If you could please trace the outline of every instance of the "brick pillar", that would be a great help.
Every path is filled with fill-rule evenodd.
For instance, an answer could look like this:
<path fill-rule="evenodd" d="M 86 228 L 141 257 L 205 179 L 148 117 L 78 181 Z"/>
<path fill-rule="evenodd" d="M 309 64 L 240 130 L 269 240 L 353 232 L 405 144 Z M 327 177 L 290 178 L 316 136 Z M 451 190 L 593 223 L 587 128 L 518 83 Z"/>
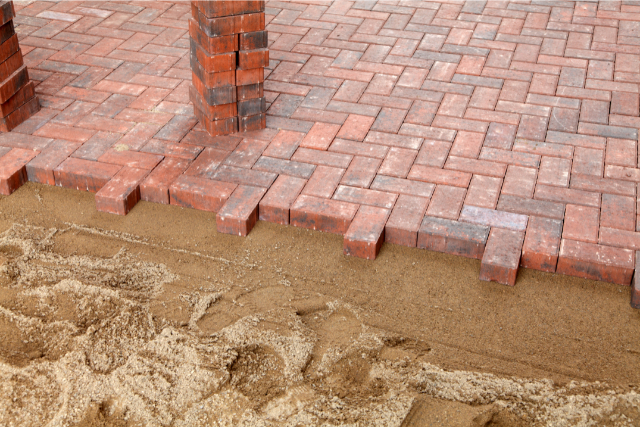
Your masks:
<path fill-rule="evenodd" d="M 192 84 L 190 91 L 190 98 L 194 105 L 195 114 L 209 134 L 213 136 L 266 128 L 266 101 L 264 97 L 264 68 L 269 62 L 264 12 L 265 0 L 228 1 L 191 1 L 192 17 L 189 22 L 191 52 Z"/>
<path fill-rule="evenodd" d="M 13 1 L 0 1 L 0 131 L 10 131 L 39 110 L 40 106 L 35 94 L 35 88 L 29 77 L 26 65 L 24 65 L 22 53 L 20 49 L 17 36 L 14 30 L 13 20 L 15 13 Z"/>

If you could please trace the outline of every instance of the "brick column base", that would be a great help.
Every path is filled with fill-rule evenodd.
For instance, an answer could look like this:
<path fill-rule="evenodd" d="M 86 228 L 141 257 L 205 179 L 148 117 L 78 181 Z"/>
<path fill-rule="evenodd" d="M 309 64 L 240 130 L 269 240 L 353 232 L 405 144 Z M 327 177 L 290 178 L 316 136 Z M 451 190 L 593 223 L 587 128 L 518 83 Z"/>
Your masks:
<path fill-rule="evenodd" d="M 30 81 L 26 65 L 24 65 L 22 53 L 20 49 L 17 36 L 14 30 L 13 19 L 15 15 L 15 10 L 12 1 L 0 1 L 0 131 L 10 131 L 41 109 L 35 93 L 35 86 Z"/>
<path fill-rule="evenodd" d="M 264 68 L 269 62 L 267 33 L 265 29 L 265 0 L 230 1 L 191 1 L 192 17 L 189 21 L 190 45 L 190 59 L 192 71 L 192 85 L 190 89 L 190 98 L 194 105 L 195 114 L 209 134 L 213 136 L 266 128 L 266 101 L 264 97 Z"/>

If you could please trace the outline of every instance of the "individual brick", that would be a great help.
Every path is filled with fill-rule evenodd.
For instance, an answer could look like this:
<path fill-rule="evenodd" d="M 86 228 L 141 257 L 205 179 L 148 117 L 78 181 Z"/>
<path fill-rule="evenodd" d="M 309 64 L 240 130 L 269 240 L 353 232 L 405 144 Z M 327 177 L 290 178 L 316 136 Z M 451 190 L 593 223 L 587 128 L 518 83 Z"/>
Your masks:
<path fill-rule="evenodd" d="M 271 186 L 277 177 L 277 174 L 271 172 L 261 171 L 225 165 L 222 165 L 213 173 L 212 178 L 218 180 L 235 183 L 239 185 L 245 185 L 258 186 L 268 188 Z"/>
<path fill-rule="evenodd" d="M 363 204 L 391 209 L 395 203 L 397 198 L 397 194 L 363 188 L 353 187 L 343 185 L 339 185 L 333 196 L 334 199 L 349 202 L 356 204 Z"/>
<path fill-rule="evenodd" d="M 524 238 L 524 232 L 504 229 L 500 228 L 493 228 L 490 233 L 482 259 L 480 273 L 480 280 L 489 281 L 495 281 L 502 284 L 511 286 L 515 285 L 516 279 L 521 257 Z"/>
<path fill-rule="evenodd" d="M 535 199 L 546 201 L 562 203 L 569 203 L 586 206 L 595 207 L 600 207 L 600 195 L 596 193 L 568 188 L 549 186 L 541 184 L 537 184 L 534 196 Z"/>
<path fill-rule="evenodd" d="M 17 34 L 13 34 L 4 42 L 0 44 L 0 58 L 7 58 L 19 51 L 20 49 L 18 38 Z"/>
<path fill-rule="evenodd" d="M 550 118 L 548 129 L 551 130 L 567 132 L 576 132 L 578 128 L 579 115 L 579 111 L 574 109 L 553 107 Z"/>
<path fill-rule="evenodd" d="M 255 68 L 251 69 L 240 69 L 236 70 L 235 75 L 235 84 L 239 86 L 247 85 L 251 85 L 264 82 L 264 68 Z"/>
<path fill-rule="evenodd" d="M 7 58 L 2 58 L 5 60 L 0 63 L 0 80 L 3 81 L 20 68 L 24 65 L 22 53 L 19 49 L 18 51 L 13 54 Z"/>
<path fill-rule="evenodd" d="M 631 293 L 631 299 L 630 303 L 632 307 L 636 309 L 640 309 L 640 274 L 637 272 L 640 272 L 640 251 L 635 251 L 635 272 L 632 284 Z"/>
<path fill-rule="evenodd" d="M 544 141 L 547 132 L 548 118 L 538 116 L 522 115 L 519 127 L 518 128 L 517 137 L 527 139 L 542 141 Z"/>
<path fill-rule="evenodd" d="M 531 198 L 533 197 L 537 176 L 537 169 L 533 168 L 527 168 L 513 165 L 509 165 L 505 177 L 503 185 L 502 184 L 501 194 L 509 195 L 527 198 Z"/>
<path fill-rule="evenodd" d="M 302 147 L 320 150 L 327 150 L 332 143 L 337 133 L 340 129 L 340 125 L 332 124 L 328 123 L 316 122 L 305 136 L 300 145 Z"/>
<path fill-rule="evenodd" d="M 207 18 L 212 18 L 226 16 L 230 16 L 235 15 L 234 9 L 234 5 L 235 1 L 218 0 L 218 1 L 191 1 L 192 9 L 193 14 L 193 8 L 197 8 L 197 10 Z"/>
<path fill-rule="evenodd" d="M 299 196 L 290 209 L 290 222 L 293 226 L 337 234 L 345 235 L 360 205 L 352 203 L 309 196 L 304 194 Z"/>
<path fill-rule="evenodd" d="M 237 65 L 236 61 L 237 57 L 236 52 L 230 52 L 214 55 L 210 54 L 191 38 L 190 43 L 191 61 L 195 60 L 201 65 L 205 72 L 209 73 L 231 71 L 235 70 Z"/>
<path fill-rule="evenodd" d="M 284 225 L 289 225 L 290 213 L 290 208 L 297 198 L 307 182 L 306 179 L 284 175 L 280 175 L 267 192 L 259 204 L 259 220 L 271 222 Z"/>
<path fill-rule="evenodd" d="M 4 103 L 0 105 L 0 118 L 4 118 L 8 116 L 16 110 L 32 99 L 35 95 L 35 87 L 33 82 L 29 82 L 21 89 Z"/>
<path fill-rule="evenodd" d="M 520 264 L 523 267 L 548 272 L 555 272 L 557 264 L 563 223 L 559 220 L 534 216 L 530 216 L 527 227 Z"/>
<path fill-rule="evenodd" d="M 95 194 L 96 210 L 121 215 L 126 215 L 137 203 L 140 199 L 140 183 L 148 174 L 150 170 L 136 168 L 125 166 L 104 186 Z"/>
<path fill-rule="evenodd" d="M 627 181 L 598 177 L 590 175 L 582 175 L 574 173 L 571 178 L 571 188 L 574 189 L 583 190 L 591 192 L 599 192 L 607 194 L 615 194 L 627 196 L 635 196 L 635 183 Z"/>
<path fill-rule="evenodd" d="M 236 85 L 236 72 L 235 70 L 219 72 L 207 72 L 197 60 L 194 56 L 190 57 L 191 68 L 192 72 L 205 87 L 210 89 Z M 198 91 L 204 93 L 204 92 L 205 91 Z M 246 82 L 241 84 L 247 84 Z"/>
<path fill-rule="evenodd" d="M 227 134 L 238 132 L 238 117 L 232 117 L 224 119 L 216 120 L 212 120 L 207 117 L 203 112 L 196 108 L 195 107 L 194 112 L 196 117 L 200 122 L 210 136 L 229 135 Z"/>
<path fill-rule="evenodd" d="M 194 86 L 189 86 L 189 99 L 194 104 L 194 108 L 198 109 L 200 113 L 205 115 L 210 120 L 218 120 L 232 118 L 238 116 L 238 103 L 234 102 L 226 104 L 214 105 L 209 105 L 202 97 L 195 88 Z"/>
<path fill-rule="evenodd" d="M 636 203 L 634 198 L 604 193 L 602 196 L 602 202 L 600 218 L 600 226 L 603 227 L 634 231 L 636 230 Z"/>
<path fill-rule="evenodd" d="M 408 176 L 409 179 L 447 185 L 455 186 L 465 188 L 469 185 L 472 175 L 470 173 L 446 170 L 436 167 L 419 165 L 417 160 Z"/>
<path fill-rule="evenodd" d="M 107 163 L 144 169 L 151 170 L 161 162 L 164 156 L 155 154 L 123 149 L 125 147 L 117 147 L 114 149 L 109 149 L 102 155 L 98 159 L 99 162 Z"/>
<path fill-rule="evenodd" d="M 410 196 L 411 195 L 400 194 L 397 200 L 385 227 L 385 241 L 391 243 L 411 247 L 415 247 L 417 243 L 418 231 L 421 225 L 429 202 L 429 198 Z"/>
<path fill-rule="evenodd" d="M 572 176 L 575 174 L 586 175 L 590 175 L 598 177 L 603 177 L 604 161 L 604 151 L 600 150 L 581 147 L 575 147 L 574 151 L 572 169 Z"/>
<path fill-rule="evenodd" d="M 266 98 L 262 97 L 263 98 L 255 98 L 237 102 L 237 112 L 238 116 L 245 117 L 253 116 L 266 113 L 267 108 L 266 105 Z"/>
<path fill-rule="evenodd" d="M 420 227 L 418 234 L 417 247 L 434 251 L 478 259 L 482 259 L 489 232 L 489 227 L 466 223 L 428 216 L 425 216 Z"/>
<path fill-rule="evenodd" d="M 613 91 L 612 94 L 610 114 L 614 114 L 638 117 L 640 105 L 640 98 L 638 93 L 624 92 Z"/>
<path fill-rule="evenodd" d="M 238 128 L 239 132 L 246 132 L 260 130 L 266 128 L 266 114 L 262 113 L 263 114 L 259 114 L 251 116 L 238 116 Z"/>
<path fill-rule="evenodd" d="M 427 198 L 431 197 L 436 186 L 434 184 L 387 176 L 378 173 L 370 187 L 372 189 L 382 191 L 389 193 L 396 193 Z"/>
<path fill-rule="evenodd" d="M 26 171 L 28 180 L 32 182 L 36 182 L 49 185 L 55 185 L 54 169 L 64 161 L 71 154 L 83 144 L 62 140 L 55 140 L 45 148 L 45 149 L 26 165 Z"/>
<path fill-rule="evenodd" d="M 264 49 L 268 47 L 268 35 L 267 31 L 258 31 L 254 32 L 248 32 L 239 34 L 238 47 L 239 51 L 250 50 Z"/>
<path fill-rule="evenodd" d="M 251 99 L 260 98 L 264 97 L 264 83 L 257 83 L 250 85 L 241 85 L 236 87 L 237 95 L 237 100 L 238 102 L 247 100 Z"/>
<path fill-rule="evenodd" d="M 140 183 L 140 194 L 141 200 L 157 203 L 166 204 L 170 204 L 169 188 L 174 181 L 189 167 L 190 163 L 188 160 L 174 157 L 167 157 Z"/>
<path fill-rule="evenodd" d="M 344 169 L 320 165 L 317 166 L 302 192 L 302 194 L 323 198 L 331 198 L 333 195 L 346 169 Z"/>
<path fill-rule="evenodd" d="M 242 236 L 247 236 L 254 226 L 258 218 L 259 202 L 265 194 L 267 190 L 265 188 L 243 185 L 239 185 L 227 200 L 216 216 L 217 231 L 220 233 Z"/>
<path fill-rule="evenodd" d="M 431 200 L 427 213 L 428 215 L 438 217 L 452 219 L 454 220 L 458 218 L 466 193 L 466 189 L 462 188 L 443 185 L 437 185 Z"/>
<path fill-rule="evenodd" d="M 415 159 L 418 153 L 416 150 L 405 149 L 396 147 L 391 147 L 388 152 L 379 170 L 378 174 L 383 175 L 392 176 L 400 178 L 406 178 Z"/>
<path fill-rule="evenodd" d="M 564 204 L 519 197 L 503 194 L 499 198 L 497 209 L 500 210 L 517 213 L 525 215 L 531 215 L 551 218 L 560 220 L 564 218 L 564 212 L 565 208 Z"/>
<path fill-rule="evenodd" d="M 220 182 L 194 176 L 185 175 L 181 175 L 170 185 L 169 190 L 170 204 L 184 207 L 213 212 L 218 212 L 236 188 L 237 185 L 225 182 Z"/>
<path fill-rule="evenodd" d="M 244 13 L 240 15 L 236 15 L 234 24 L 235 28 L 235 32 L 238 34 L 251 33 L 260 31 L 264 31 L 265 27 L 265 13 L 261 12 L 255 13 Z"/>
<path fill-rule="evenodd" d="M 230 152 L 228 151 L 210 147 L 206 147 L 193 162 L 186 171 L 185 174 L 211 178 L 223 161 L 229 156 Z"/>
<path fill-rule="evenodd" d="M 15 30 L 13 22 L 13 20 L 10 20 L 0 26 L 0 44 L 3 44 L 13 36 L 15 35 Z"/>
<path fill-rule="evenodd" d="M 29 82 L 29 77 L 26 65 L 25 64 L 0 83 L 0 103 L 5 103 Z"/>
<path fill-rule="evenodd" d="M 343 247 L 343 251 L 345 255 L 368 259 L 372 260 L 376 258 L 385 239 L 385 224 L 390 213 L 389 209 L 363 205 L 359 209 L 349 227 L 344 237 Z"/>
<path fill-rule="evenodd" d="M 524 215 L 473 206 L 465 205 L 460 214 L 459 221 L 472 223 L 487 226 L 494 228 L 501 228 L 510 229 L 516 231 L 525 231 L 527 226 L 528 216 Z"/>
<path fill-rule="evenodd" d="M 610 103 L 607 101 L 600 101 L 587 99 L 581 101 L 580 122 L 586 122 L 604 124 L 608 124 L 608 117 L 610 109 Z"/>
<path fill-rule="evenodd" d="M 5 195 L 10 195 L 27 181 L 27 175 L 25 166 L 39 153 L 37 151 L 21 149 L 22 148 L 13 148 L 0 158 L 0 194 Z"/>
<path fill-rule="evenodd" d="M 141 148 L 141 152 L 156 154 L 168 157 L 176 157 L 191 160 L 195 159 L 199 155 L 202 150 L 202 147 L 188 144 L 181 144 L 155 139 L 151 139 Z"/>
<path fill-rule="evenodd" d="M 571 168 L 572 163 L 571 160 L 554 157 L 543 156 L 541 160 L 540 168 L 538 172 L 538 179 L 536 183 L 561 187 L 568 187 Z"/>
<path fill-rule="evenodd" d="M 373 158 L 361 156 L 355 156 L 351 162 L 341 181 L 341 184 L 351 186 L 366 188 L 368 188 L 375 177 L 382 160 Z"/>
<path fill-rule="evenodd" d="M 209 37 L 205 32 L 201 30 L 197 23 L 194 19 L 190 18 L 189 21 L 189 34 L 191 37 L 199 46 L 210 54 L 215 55 L 225 53 L 234 52 L 238 50 L 238 35 L 234 34 L 218 37 Z"/>
<path fill-rule="evenodd" d="M 508 150 L 510 150 L 516 137 L 517 126 L 513 125 L 498 123 L 491 123 L 484 141 L 483 146 L 493 148 Z"/>
<path fill-rule="evenodd" d="M 626 285 L 630 284 L 635 269 L 634 251 L 597 244 L 562 239 L 556 273 L 580 277 L 588 279 L 608 282 Z"/>
<path fill-rule="evenodd" d="M 213 88 L 205 86 L 205 84 L 193 73 L 192 79 L 192 83 L 196 91 L 201 95 L 203 99 L 208 105 L 212 106 L 228 104 L 236 102 L 237 91 L 235 87 L 231 85 Z"/>
<path fill-rule="evenodd" d="M 109 182 L 114 175 L 123 167 L 119 165 L 111 164 L 70 157 L 54 169 L 55 185 L 59 186 L 83 191 L 96 192 Z"/>
<path fill-rule="evenodd" d="M 634 249 L 635 250 L 640 250 L 640 232 L 631 231 L 611 228 L 602 227 L 600 230 L 599 243 L 603 245 Z"/>
<path fill-rule="evenodd" d="M 566 205 L 564 224 L 562 237 L 565 239 L 576 240 L 593 243 L 598 243 L 599 217 L 599 209 L 595 208 L 570 204 Z"/>
<path fill-rule="evenodd" d="M 0 119 L 0 131 L 8 132 L 12 130 L 34 114 L 40 111 L 40 105 L 38 99 L 34 96 L 7 116 Z M 6 104 L 12 102 L 9 99 Z"/>
<path fill-rule="evenodd" d="M 237 56 L 237 69 L 242 70 L 251 69 L 255 69 L 269 66 L 269 50 L 265 48 L 266 49 L 242 50 L 238 51 Z"/>
<path fill-rule="evenodd" d="M 212 38 L 215 37 L 225 36 L 237 34 L 236 28 L 237 16 L 232 15 L 224 16 L 218 16 L 213 18 L 209 18 L 201 13 L 199 9 L 192 3 L 192 17 L 197 22 L 199 27 L 207 36 Z"/>
<path fill-rule="evenodd" d="M 265 0 L 218 0 L 216 1 L 204 0 L 202 1 L 195 1 L 193 2 L 202 14 L 208 18 L 212 18 L 222 16 L 236 15 L 246 13 L 264 12 L 265 8 Z"/>
<path fill-rule="evenodd" d="M 605 164 L 623 166 L 635 168 L 637 164 L 637 141 L 631 140 L 608 138 L 606 148 Z"/>
<path fill-rule="evenodd" d="M 0 4 L 0 25 L 3 25 L 13 20 L 14 17 L 16 16 L 13 1 L 2 1 Z"/>
<path fill-rule="evenodd" d="M 501 178 L 489 177 L 481 175 L 473 175 L 464 203 L 468 205 L 476 206 L 485 208 L 494 209 L 497 203 L 503 183 Z"/>
<path fill-rule="evenodd" d="M 484 140 L 485 134 L 462 131 L 458 131 L 455 139 L 449 154 L 451 156 L 457 156 L 477 159 Z"/>

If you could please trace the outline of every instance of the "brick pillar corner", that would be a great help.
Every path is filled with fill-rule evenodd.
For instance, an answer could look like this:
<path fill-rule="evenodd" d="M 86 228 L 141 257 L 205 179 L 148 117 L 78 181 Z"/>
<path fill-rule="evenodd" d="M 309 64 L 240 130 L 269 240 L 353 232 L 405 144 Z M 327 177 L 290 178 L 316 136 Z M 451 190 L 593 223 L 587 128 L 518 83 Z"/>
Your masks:
<path fill-rule="evenodd" d="M 41 109 L 35 93 L 35 85 L 30 81 L 26 65 L 24 65 L 23 56 L 19 46 L 18 37 L 14 29 L 13 20 L 15 13 L 13 1 L 0 1 L 0 131 L 9 132 Z"/>
<path fill-rule="evenodd" d="M 209 134 L 213 136 L 262 129 L 266 128 L 266 101 L 264 95 L 264 67 L 268 65 L 269 59 L 267 33 L 265 29 L 265 0 L 254 0 L 236 1 L 191 1 L 192 17 L 189 21 L 190 45 L 190 60 L 192 71 L 192 84 L 190 90 L 190 99 L 194 105 L 195 114 Z"/>

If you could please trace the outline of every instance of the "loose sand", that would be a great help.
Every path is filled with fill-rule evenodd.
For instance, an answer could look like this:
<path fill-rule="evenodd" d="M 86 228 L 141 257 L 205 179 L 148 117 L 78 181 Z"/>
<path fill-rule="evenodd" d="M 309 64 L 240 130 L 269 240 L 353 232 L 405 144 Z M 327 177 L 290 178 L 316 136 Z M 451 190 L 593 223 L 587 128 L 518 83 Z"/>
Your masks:
<path fill-rule="evenodd" d="M 96 212 L 91 194 L 27 184 L 12 196 L 0 201 L 0 426 L 405 426 L 507 426 L 640 425 L 640 313 L 629 308 L 629 288 L 523 270 L 515 288 L 478 281 L 479 262 L 425 251 L 386 245 L 375 262 L 342 256 L 342 237 L 262 223 L 246 238 L 216 234 L 214 214 L 141 202 L 126 218 Z"/>

